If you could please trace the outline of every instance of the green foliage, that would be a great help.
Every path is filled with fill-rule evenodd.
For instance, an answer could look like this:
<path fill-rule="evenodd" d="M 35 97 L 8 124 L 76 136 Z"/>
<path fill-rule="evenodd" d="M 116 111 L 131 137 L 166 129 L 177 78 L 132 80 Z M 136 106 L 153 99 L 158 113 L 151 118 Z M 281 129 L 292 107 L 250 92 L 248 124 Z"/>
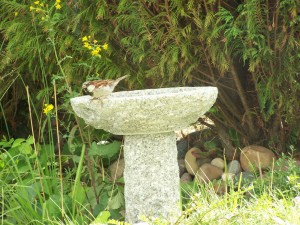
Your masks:
<path fill-rule="evenodd" d="M 211 85 L 219 87 L 219 99 L 216 105 L 219 112 L 207 114 L 215 123 L 219 136 L 234 129 L 240 141 L 231 140 L 231 149 L 236 148 L 235 144 L 243 145 L 257 142 L 270 145 L 278 151 L 285 151 L 287 146 L 299 142 L 299 129 L 295 132 L 296 127 L 299 122 L 297 98 L 299 100 L 299 45 L 298 41 L 299 31 L 299 1 L 282 1 L 278 4 L 253 0 L 248 0 L 238 4 L 231 1 L 199 1 L 191 0 L 183 2 L 172 0 L 161 5 L 152 1 L 140 1 L 125 0 L 117 2 L 102 1 L 92 2 L 81 1 L 61 3 L 61 9 L 56 9 L 54 1 L 47 3 L 48 7 L 30 5 L 25 1 L 1 1 L 1 17 L 0 28 L 3 39 L 3 49 L 0 71 L 7 77 L 9 73 L 20 74 L 33 91 L 41 93 L 37 103 L 42 104 L 43 99 L 52 94 L 49 85 L 49 81 L 56 79 L 62 109 L 71 112 L 68 104 L 69 98 L 79 94 L 81 84 L 84 80 L 92 78 L 111 78 L 127 74 L 131 74 L 130 88 L 175 86 L 182 85 Z M 108 43 L 109 49 L 100 58 L 93 56 L 83 47 L 82 38 L 89 35 L 100 43 Z M 296 141 L 290 138 L 291 131 L 298 136 Z M 15 97 L 14 101 L 18 101 L 24 95 L 20 94 Z M 230 142 L 227 142 L 226 148 L 230 148 Z M 35 7 L 30 12 L 30 6 Z M 10 111 L 15 110 L 12 105 Z M 37 84 L 37 80 L 43 81 Z"/>
<path fill-rule="evenodd" d="M 296 164 L 295 160 L 284 155 L 279 159 L 275 163 L 274 169 L 265 174 L 263 179 L 257 179 L 253 184 L 253 189 L 250 193 L 255 193 L 255 195 L 260 195 L 268 191 L 272 192 L 278 199 L 283 198 L 288 199 L 292 199 L 300 194 L 300 184 L 299 186 L 300 178 L 300 167 Z"/>
<path fill-rule="evenodd" d="M 26 139 L 18 139 L 2 140 L 0 143 L 3 151 L 0 155 L 0 177 L 3 196 L 2 197 L 4 214 L 2 216 L 3 221 L 14 224 L 28 222 L 35 220 L 41 221 L 52 220 L 65 217 L 81 220 L 82 224 L 94 219 L 88 211 L 88 207 L 94 209 L 94 216 L 98 215 L 103 210 L 109 209 L 111 214 L 111 219 L 120 219 L 121 215 L 117 212 L 124 207 L 123 187 L 119 184 L 115 185 L 105 177 L 94 182 L 93 186 L 85 181 L 86 167 L 83 165 L 85 148 L 83 146 L 77 170 L 76 168 L 66 171 L 62 181 L 59 178 L 59 166 L 56 162 L 53 146 L 38 146 L 39 157 L 33 150 L 33 137 Z M 63 193 L 61 193 L 59 188 L 61 183 L 63 184 Z M 76 169 L 76 177 L 73 183 L 72 177 Z M 119 151 L 120 144 L 114 145 Z M 111 150 L 117 153 L 116 149 Z M 28 149 L 32 150 L 29 153 Z"/>
<path fill-rule="evenodd" d="M 232 1 L 218 1 L 172 0 L 163 2 L 123 0 L 119 1 L 62 1 L 60 9 L 55 1 L 0 0 L 0 38 L 1 42 L 0 63 L 0 83 L 1 117 L 0 130 L 6 130 L 8 138 L 1 140 L 0 173 L 1 191 L 5 193 L 1 207 L 5 209 L 4 220 L 8 223 L 29 223 L 35 220 L 44 222 L 55 221 L 59 224 L 67 220 L 76 221 L 80 224 L 89 223 L 98 215 L 106 222 L 109 211 L 110 219 L 122 219 L 119 211 L 124 208 L 123 183 L 122 178 L 116 185 L 106 172 L 106 168 L 119 154 L 121 143 L 109 140 L 110 135 L 103 131 L 96 131 L 75 116 L 70 106 L 70 98 L 81 95 L 81 83 L 87 79 L 112 78 L 130 74 L 129 89 L 189 85 L 193 86 L 208 85 L 218 86 L 219 97 L 214 108 L 207 114 L 212 120 L 227 152 L 232 153 L 237 147 L 257 143 L 271 147 L 278 152 L 287 150 L 290 145 L 300 145 L 299 112 L 300 85 L 299 23 L 299 0 L 284 0 L 280 2 L 248 0 L 240 2 Z M 289 171 L 284 174 L 272 174 L 278 193 L 293 195 L 300 192 L 297 185 L 299 175 Z M 97 40 L 100 45 L 108 44 L 108 49 L 93 56 L 83 41 L 84 36 L 90 36 L 89 41 Z M 43 115 L 44 104 L 54 104 L 54 97 L 58 104 L 53 113 Z M 210 198 L 213 207 L 224 207 L 229 202 L 221 203 Z M 32 121 L 34 134 L 24 132 L 29 123 L 28 118 Z M 198 214 L 199 222 L 213 222 L 205 219 L 205 214 Z M 33 110 L 32 115 L 27 112 L 27 97 Z M 58 149 L 55 139 L 63 140 L 62 149 Z M 61 138 L 52 131 L 57 128 L 63 134 Z M 185 193 L 182 200 L 186 204 L 191 203 Z M 97 143 L 108 140 L 107 146 Z M 257 183 L 257 187 L 264 187 L 265 183 Z M 57 159 L 62 160 L 62 165 L 58 165 Z M 26 96 L 26 86 L 30 91 Z M 16 135 L 21 129 L 22 135 Z M 255 191 L 262 192 L 263 188 Z"/>
<path fill-rule="evenodd" d="M 114 142 L 104 145 L 99 145 L 94 142 L 91 143 L 91 147 L 89 151 L 89 156 L 96 156 L 96 155 L 100 156 L 104 158 L 110 158 L 116 155 L 119 151 L 121 144 L 120 142 L 114 141 Z"/>

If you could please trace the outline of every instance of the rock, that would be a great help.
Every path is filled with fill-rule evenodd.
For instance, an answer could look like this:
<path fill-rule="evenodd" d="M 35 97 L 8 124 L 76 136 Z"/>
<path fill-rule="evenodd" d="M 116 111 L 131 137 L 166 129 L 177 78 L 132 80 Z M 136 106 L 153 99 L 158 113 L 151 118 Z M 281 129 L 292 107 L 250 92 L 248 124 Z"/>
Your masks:
<path fill-rule="evenodd" d="M 196 174 L 196 181 L 199 182 L 207 182 L 216 179 L 220 178 L 223 172 L 223 170 L 213 165 L 206 163 L 199 168 Z"/>
<path fill-rule="evenodd" d="M 189 147 L 189 143 L 188 140 L 184 139 L 179 139 L 181 140 L 178 140 L 176 144 L 177 148 L 178 155 L 177 156 L 178 159 L 184 159 L 185 155 L 187 152 Z"/>
<path fill-rule="evenodd" d="M 237 183 L 238 181 L 239 183 L 240 177 L 242 180 L 241 182 L 242 186 L 249 184 L 253 181 L 255 180 L 255 178 L 254 174 L 253 174 L 249 172 L 242 172 L 240 173 L 236 176 Z"/>
<path fill-rule="evenodd" d="M 215 158 L 211 161 L 211 165 L 213 165 L 223 170 L 225 168 L 225 164 L 223 159 L 221 158 Z"/>
<path fill-rule="evenodd" d="M 194 148 L 189 149 L 185 156 L 185 166 L 188 173 L 192 175 L 196 175 L 195 174 L 199 168 L 198 164 L 196 162 L 197 158 L 200 157 L 201 150 L 197 148 L 193 147 Z"/>
<path fill-rule="evenodd" d="M 240 159 L 241 165 L 243 169 L 244 170 L 249 172 L 258 170 L 258 168 L 265 169 L 272 165 L 273 159 L 276 160 L 276 157 L 274 153 L 270 150 L 261 146 L 251 145 L 242 149 L 241 152 Z"/>
<path fill-rule="evenodd" d="M 209 163 L 211 162 L 211 158 L 198 158 L 196 161 L 196 162 L 198 166 L 199 169 L 203 164 L 208 163 Z"/>
<path fill-rule="evenodd" d="M 234 173 L 230 173 L 226 172 L 228 173 L 223 173 L 221 177 L 222 177 L 222 180 L 226 182 L 226 183 L 231 182 L 233 183 L 235 180 L 235 174 Z"/>
<path fill-rule="evenodd" d="M 112 179 L 116 179 L 116 180 L 123 176 L 125 166 L 125 162 L 124 158 L 119 159 L 121 160 L 117 160 L 109 166 L 110 174 L 111 172 L 111 177 Z"/>
<path fill-rule="evenodd" d="M 232 161 L 228 164 L 227 171 L 228 173 L 239 174 L 241 171 L 241 166 L 238 160 L 234 160 Z"/>
<path fill-rule="evenodd" d="M 183 159 L 178 159 L 179 173 L 180 177 L 187 171 L 185 165 L 185 160 Z"/>
<path fill-rule="evenodd" d="M 180 181 L 180 182 L 184 183 L 188 183 L 192 181 L 193 180 L 192 175 L 189 174 L 189 173 L 185 173 L 181 176 Z"/>
<path fill-rule="evenodd" d="M 219 181 L 215 183 L 214 182 L 213 186 L 215 193 L 216 193 L 220 195 L 224 195 L 228 189 L 227 185 L 225 181 Z"/>

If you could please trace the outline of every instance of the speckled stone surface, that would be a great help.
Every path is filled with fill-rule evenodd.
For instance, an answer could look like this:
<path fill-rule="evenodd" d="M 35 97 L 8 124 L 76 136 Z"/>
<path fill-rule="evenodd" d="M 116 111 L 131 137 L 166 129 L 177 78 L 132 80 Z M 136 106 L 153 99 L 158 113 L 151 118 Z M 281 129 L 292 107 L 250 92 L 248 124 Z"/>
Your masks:
<path fill-rule="evenodd" d="M 174 132 L 169 132 L 171 133 L 139 135 L 133 135 L 125 136 L 124 148 L 125 168 L 124 174 L 125 186 L 125 197 L 126 221 L 133 223 L 139 222 L 139 215 L 159 217 L 167 218 L 171 220 L 173 216 L 175 218 L 180 214 L 180 203 L 179 170 L 177 161 L 176 137 Z"/>
<path fill-rule="evenodd" d="M 79 117 L 83 118 L 86 123 L 96 128 L 105 130 L 114 134 L 125 135 L 124 149 L 125 167 L 124 175 L 125 183 L 126 220 L 134 224 L 140 222 L 139 215 L 162 217 L 170 221 L 174 218 L 179 215 L 180 211 L 179 203 L 180 199 L 179 178 L 179 171 L 177 160 L 176 136 L 174 131 L 184 128 L 197 121 L 197 119 L 210 109 L 216 100 L 218 92 L 216 87 L 181 87 L 179 88 L 171 88 L 153 89 L 113 93 L 103 100 L 91 100 L 91 96 L 84 96 L 71 99 L 71 104 L 75 112 Z"/>
<path fill-rule="evenodd" d="M 181 87 L 177 88 L 172 88 L 150 89 L 133 91 L 119 92 L 113 93 L 103 100 L 91 100 L 91 96 L 82 96 L 71 99 L 71 105 L 78 116 L 84 119 L 86 123 L 96 128 L 103 129 L 114 134 L 127 135 L 138 134 L 161 133 L 178 130 L 186 127 L 190 124 L 196 122 L 198 118 L 211 108 L 217 97 L 217 88 L 213 87 Z"/>

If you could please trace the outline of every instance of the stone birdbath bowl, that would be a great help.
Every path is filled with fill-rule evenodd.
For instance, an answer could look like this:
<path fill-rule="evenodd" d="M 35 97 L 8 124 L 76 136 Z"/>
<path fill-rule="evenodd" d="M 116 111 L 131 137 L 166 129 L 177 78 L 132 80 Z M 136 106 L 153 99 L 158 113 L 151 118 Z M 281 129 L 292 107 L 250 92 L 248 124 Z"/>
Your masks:
<path fill-rule="evenodd" d="M 98 129 L 102 129 L 115 134 L 124 135 L 124 149 L 125 169 L 124 173 L 125 187 L 125 197 L 126 221 L 132 223 L 137 223 L 141 221 L 140 216 L 164 218 L 172 222 L 181 212 L 180 199 L 179 170 L 177 160 L 176 135 L 174 131 L 184 128 L 197 121 L 197 119 L 210 109 L 216 100 L 218 91 L 216 87 L 179 87 L 177 88 L 170 88 L 152 89 L 118 92 L 113 93 L 103 100 L 91 100 L 91 96 L 84 96 L 71 99 L 71 104 L 75 112 L 79 117 L 83 118 L 86 123 Z"/>

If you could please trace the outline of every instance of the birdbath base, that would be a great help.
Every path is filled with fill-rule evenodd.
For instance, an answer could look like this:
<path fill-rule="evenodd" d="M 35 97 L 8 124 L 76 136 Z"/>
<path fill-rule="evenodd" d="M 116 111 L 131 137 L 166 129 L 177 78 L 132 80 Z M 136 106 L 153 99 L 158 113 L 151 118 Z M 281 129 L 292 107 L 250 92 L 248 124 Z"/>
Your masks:
<path fill-rule="evenodd" d="M 124 147 L 125 170 L 124 173 L 125 187 L 126 221 L 132 223 L 141 222 L 140 216 L 148 217 L 163 218 L 169 221 L 176 219 L 180 213 L 180 200 L 179 173 L 177 159 L 176 138 L 174 132 L 170 132 L 166 133 L 141 135 L 129 135 L 125 136 Z"/>
<path fill-rule="evenodd" d="M 192 123 L 196 122 L 198 118 L 210 109 L 216 100 L 218 91 L 216 87 L 180 87 L 176 88 L 172 88 L 150 89 L 113 93 L 101 101 L 91 100 L 91 96 L 82 96 L 71 99 L 71 103 L 74 110 L 77 115 L 85 120 L 86 123 L 96 128 L 105 130 L 114 134 L 125 135 L 124 151 L 125 159 L 125 170 L 124 174 L 125 188 L 126 220 L 132 223 L 141 221 L 139 217 L 143 215 L 148 216 L 160 217 L 172 221 L 173 216 L 176 217 L 180 211 L 180 207 L 179 170 L 177 160 L 177 154 L 174 130 L 175 131 L 186 127 Z"/>

